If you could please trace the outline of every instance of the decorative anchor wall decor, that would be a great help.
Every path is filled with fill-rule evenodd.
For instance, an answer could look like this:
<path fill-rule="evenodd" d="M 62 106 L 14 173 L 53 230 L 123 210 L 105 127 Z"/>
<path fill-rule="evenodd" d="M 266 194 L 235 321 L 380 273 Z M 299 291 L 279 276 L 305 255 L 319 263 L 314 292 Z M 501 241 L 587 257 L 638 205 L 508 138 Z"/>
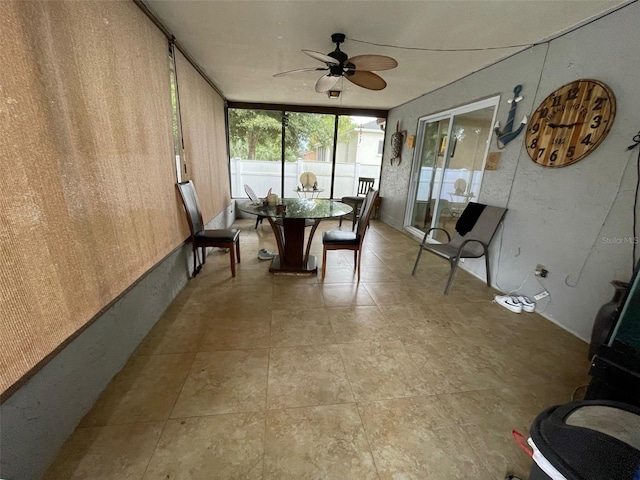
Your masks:
<path fill-rule="evenodd" d="M 527 115 L 524 116 L 518 129 L 513 132 L 513 124 L 517 107 L 517 103 L 521 101 L 524 97 L 519 95 L 523 87 L 521 85 L 517 85 L 513 90 L 514 98 L 507 101 L 511 104 L 511 105 L 506 126 L 505 127 L 504 131 L 500 131 L 500 121 L 496 122 L 494 129 L 496 136 L 497 147 L 500 149 L 504 148 L 508 143 L 516 138 L 521 132 L 527 122 Z"/>

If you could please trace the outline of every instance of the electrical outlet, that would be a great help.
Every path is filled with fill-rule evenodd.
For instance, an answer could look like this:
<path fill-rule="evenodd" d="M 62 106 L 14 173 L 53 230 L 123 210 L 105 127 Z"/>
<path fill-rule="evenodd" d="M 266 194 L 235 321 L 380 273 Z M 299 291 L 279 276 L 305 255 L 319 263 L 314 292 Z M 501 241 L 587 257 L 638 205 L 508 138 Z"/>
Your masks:
<path fill-rule="evenodd" d="M 544 290 L 546 291 L 543 291 L 534 296 L 535 301 L 536 300 L 540 300 L 550 295 L 548 291 Z"/>
<path fill-rule="evenodd" d="M 539 263 L 536 267 L 535 271 L 535 275 L 544 278 L 546 278 L 549 272 L 546 268 L 546 267 L 540 264 Z"/>

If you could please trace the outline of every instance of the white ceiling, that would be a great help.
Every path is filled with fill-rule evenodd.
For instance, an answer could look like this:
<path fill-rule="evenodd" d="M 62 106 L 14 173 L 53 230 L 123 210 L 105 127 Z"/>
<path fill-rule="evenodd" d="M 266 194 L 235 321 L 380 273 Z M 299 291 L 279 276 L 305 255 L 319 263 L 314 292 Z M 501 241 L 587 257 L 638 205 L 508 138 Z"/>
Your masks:
<path fill-rule="evenodd" d="M 412 1 L 344 0 L 326 1 L 304 0 L 291 1 L 277 0 L 246 1 L 240 0 L 144 0 L 144 2 L 202 68 L 229 101 L 387 109 L 397 106 L 467 75 L 525 48 L 521 47 L 468 52 L 433 52 L 392 48 L 359 43 L 354 40 L 399 46 L 446 49 L 482 48 L 533 44 L 556 36 L 629 2 L 625 0 L 508 0 L 498 1 L 466 0 L 416 0 Z M 314 91 L 314 83 L 323 72 L 311 72 L 276 78 L 272 74 L 298 68 L 324 66 L 301 52 L 301 48 L 327 53 L 335 48 L 330 39 L 332 33 L 345 33 L 348 39 L 340 48 L 349 55 L 378 54 L 395 57 L 399 64 L 398 68 L 378 73 L 389 83 L 383 91 L 369 91 L 343 80 L 341 99 L 332 100 Z"/>

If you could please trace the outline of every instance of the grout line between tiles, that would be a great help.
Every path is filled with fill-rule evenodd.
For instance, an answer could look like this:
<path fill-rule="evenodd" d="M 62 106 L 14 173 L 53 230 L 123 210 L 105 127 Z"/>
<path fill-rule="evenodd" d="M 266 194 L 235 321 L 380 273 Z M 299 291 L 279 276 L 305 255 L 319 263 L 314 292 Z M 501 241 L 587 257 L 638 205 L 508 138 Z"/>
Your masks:
<path fill-rule="evenodd" d="M 158 437 L 155 445 L 148 460 L 140 479 L 143 480 L 154 457 L 157 449 L 167 425 L 169 419 L 165 419 L 163 426 Z"/>

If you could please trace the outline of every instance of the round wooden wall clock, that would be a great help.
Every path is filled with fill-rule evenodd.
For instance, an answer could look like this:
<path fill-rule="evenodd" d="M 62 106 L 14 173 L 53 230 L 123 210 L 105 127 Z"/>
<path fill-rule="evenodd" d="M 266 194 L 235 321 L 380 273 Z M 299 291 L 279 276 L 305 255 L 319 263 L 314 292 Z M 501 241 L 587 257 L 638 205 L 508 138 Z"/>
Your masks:
<path fill-rule="evenodd" d="M 596 149 L 607 135 L 615 119 L 616 105 L 615 98 L 610 88 L 603 83 L 595 80 L 583 79 L 566 84 L 549 95 L 538 107 L 533 115 L 526 132 L 526 149 L 532 160 L 542 166 L 549 167 L 563 167 L 577 162 Z"/>

